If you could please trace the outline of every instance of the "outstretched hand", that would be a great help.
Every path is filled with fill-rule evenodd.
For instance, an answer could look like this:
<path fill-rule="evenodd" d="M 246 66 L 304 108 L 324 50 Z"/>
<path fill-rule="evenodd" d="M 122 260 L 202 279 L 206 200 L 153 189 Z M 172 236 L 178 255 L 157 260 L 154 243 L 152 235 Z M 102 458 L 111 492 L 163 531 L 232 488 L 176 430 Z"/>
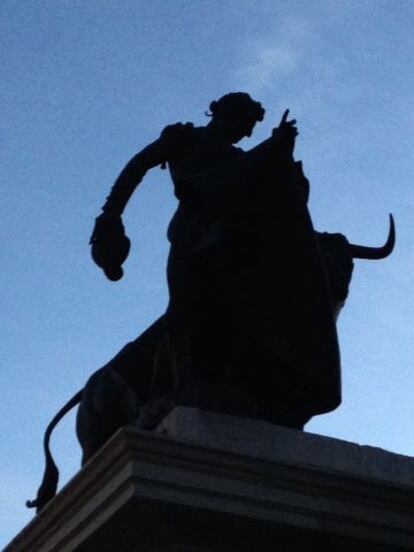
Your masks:
<path fill-rule="evenodd" d="M 295 143 L 295 139 L 298 134 L 298 131 L 296 125 L 296 118 L 288 121 L 289 109 L 286 109 L 282 116 L 278 127 L 273 130 L 272 134 L 272 138 L 276 141 L 278 146 L 284 149 L 288 154 L 293 154 L 294 147 Z"/>

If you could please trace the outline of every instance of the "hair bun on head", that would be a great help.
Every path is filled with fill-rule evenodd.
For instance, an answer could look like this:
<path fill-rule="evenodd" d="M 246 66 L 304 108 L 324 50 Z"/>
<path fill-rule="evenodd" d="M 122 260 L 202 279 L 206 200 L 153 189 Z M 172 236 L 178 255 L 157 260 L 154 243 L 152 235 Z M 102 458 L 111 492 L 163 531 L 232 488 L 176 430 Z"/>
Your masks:
<path fill-rule="evenodd" d="M 210 117 L 225 115 L 226 113 L 232 116 L 237 116 L 241 113 L 249 113 L 253 117 L 255 121 L 262 121 L 264 117 L 265 111 L 260 103 L 252 99 L 249 94 L 242 92 L 233 92 L 227 94 L 216 100 L 212 101 L 209 108 L 211 112 L 206 112 L 206 115 Z"/>

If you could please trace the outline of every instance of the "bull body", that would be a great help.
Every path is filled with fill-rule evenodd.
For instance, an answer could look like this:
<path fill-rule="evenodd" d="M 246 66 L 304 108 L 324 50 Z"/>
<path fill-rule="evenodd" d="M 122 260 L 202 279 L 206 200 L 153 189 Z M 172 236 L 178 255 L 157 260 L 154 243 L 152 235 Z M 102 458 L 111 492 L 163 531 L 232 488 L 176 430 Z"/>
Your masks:
<path fill-rule="evenodd" d="M 82 465 L 120 428 L 138 419 L 143 428 L 151 430 L 174 404 L 178 400 L 171 391 L 170 369 L 171 357 L 168 345 L 168 328 L 163 315 L 134 341 L 125 346 L 113 359 L 89 378 L 84 388 L 72 397 L 53 419 L 45 432 L 44 445 L 46 460 L 46 467 L 42 483 L 36 499 L 27 503 L 28 507 L 36 507 L 38 511 L 55 495 L 58 481 L 58 471 L 50 452 L 49 442 L 52 431 L 59 421 L 70 409 L 79 404 L 77 419 L 77 436 L 83 451 Z M 390 231 L 386 244 L 381 248 L 367 248 L 350 244 L 343 234 L 315 233 L 331 294 L 334 312 L 337 317 L 347 298 L 353 270 L 353 257 L 376 259 L 386 257 L 391 253 L 395 242 L 395 231 L 392 216 L 390 216 Z"/>

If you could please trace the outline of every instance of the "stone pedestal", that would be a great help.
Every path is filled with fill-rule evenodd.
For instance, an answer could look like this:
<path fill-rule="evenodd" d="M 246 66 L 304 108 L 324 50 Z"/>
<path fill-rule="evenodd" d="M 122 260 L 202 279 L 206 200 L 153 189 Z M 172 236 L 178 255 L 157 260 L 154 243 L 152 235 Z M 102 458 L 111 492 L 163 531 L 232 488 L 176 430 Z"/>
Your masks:
<path fill-rule="evenodd" d="M 131 426 L 120 430 L 61 491 L 57 496 L 6 548 L 4 552 L 219 552 L 264 552 L 324 550 L 355 552 L 414 550 L 414 459 L 373 448 L 275 426 L 268 423 L 220 415 L 191 408 L 176 408 L 159 426 L 157 432 L 148 433 Z"/>

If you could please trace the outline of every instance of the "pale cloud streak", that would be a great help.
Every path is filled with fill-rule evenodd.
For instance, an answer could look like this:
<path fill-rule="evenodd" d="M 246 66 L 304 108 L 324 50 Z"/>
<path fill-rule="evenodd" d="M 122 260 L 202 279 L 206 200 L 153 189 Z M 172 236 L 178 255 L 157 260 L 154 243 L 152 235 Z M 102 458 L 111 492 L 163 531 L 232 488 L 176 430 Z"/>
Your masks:
<path fill-rule="evenodd" d="M 313 40 L 315 36 L 312 30 L 311 22 L 303 17 L 294 17 L 290 16 L 281 18 L 272 15 L 277 23 L 271 33 L 264 36 L 249 39 L 241 46 L 240 53 L 241 61 L 233 76 L 233 80 L 243 89 L 248 90 L 253 94 L 262 94 L 272 90 L 274 83 L 284 80 L 290 79 L 298 73 L 307 51 L 308 46 Z"/>
<path fill-rule="evenodd" d="M 253 93 L 259 93 L 270 88 L 274 82 L 282 76 L 286 77 L 289 74 L 295 72 L 297 66 L 298 56 L 291 48 L 282 46 L 268 45 L 256 48 L 253 54 L 249 54 L 249 62 L 243 67 L 237 70 L 234 79 L 236 82 L 240 83 L 242 89 L 250 90 Z"/>

